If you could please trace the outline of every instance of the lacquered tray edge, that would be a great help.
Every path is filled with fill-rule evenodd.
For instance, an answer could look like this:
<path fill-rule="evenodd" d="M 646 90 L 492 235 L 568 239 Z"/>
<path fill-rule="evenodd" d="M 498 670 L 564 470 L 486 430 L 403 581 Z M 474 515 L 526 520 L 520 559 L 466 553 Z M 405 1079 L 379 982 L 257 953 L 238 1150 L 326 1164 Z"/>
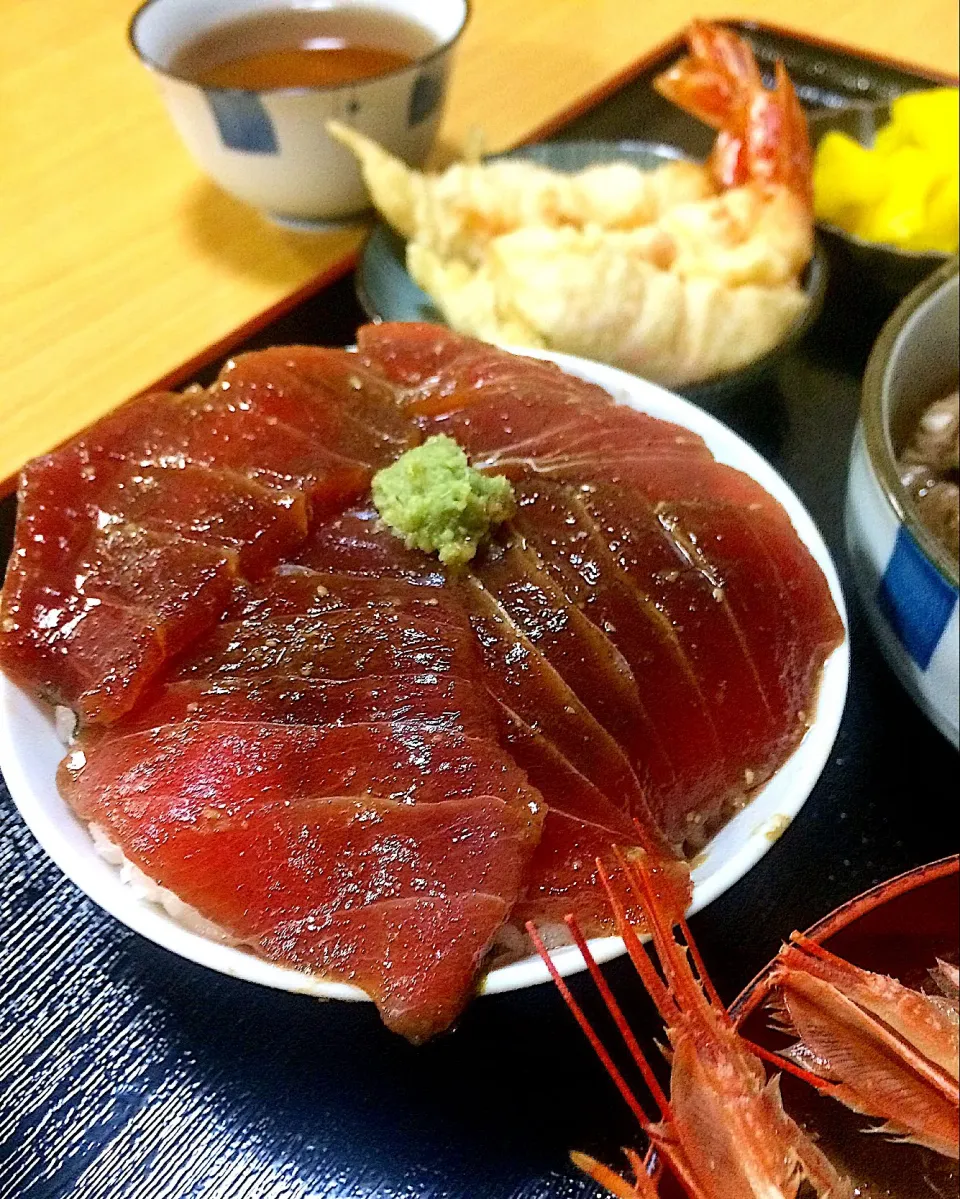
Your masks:
<path fill-rule="evenodd" d="M 229 332 L 135 394 L 140 395 L 159 390 L 170 390 L 187 384 L 204 368 L 229 354 L 231 350 L 302 303 L 343 278 L 356 264 L 360 251 L 352 251 L 276 303 Z M 518 144 L 533 142 L 553 135 L 580 116 L 601 104 L 661 60 L 667 60 L 683 47 L 684 37 L 681 31 L 655 46 L 587 92 L 581 95 L 526 134 Z M 752 32 L 786 38 L 810 47 L 860 60 L 865 63 L 907 73 L 935 84 L 958 85 L 958 77 L 934 70 L 771 23 L 738 17 L 717 18 L 717 23 Z M 16 488 L 17 476 L 11 476 L 0 482 L 0 499 Z"/>

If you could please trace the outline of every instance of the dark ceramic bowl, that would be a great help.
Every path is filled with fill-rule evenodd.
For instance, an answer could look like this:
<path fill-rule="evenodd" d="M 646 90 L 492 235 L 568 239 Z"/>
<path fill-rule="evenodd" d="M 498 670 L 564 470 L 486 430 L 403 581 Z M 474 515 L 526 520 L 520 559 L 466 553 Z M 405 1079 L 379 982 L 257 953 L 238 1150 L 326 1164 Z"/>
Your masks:
<path fill-rule="evenodd" d="M 371 320 L 442 322 L 442 317 L 427 294 L 410 278 L 405 265 L 405 241 L 383 223 L 375 225 L 362 250 L 355 274 L 358 301 Z M 827 258 L 819 244 L 802 282 L 810 303 L 779 345 L 742 369 L 674 390 L 707 409 L 734 394 L 748 389 L 773 372 L 790 349 L 802 338 L 820 314 L 827 285 Z M 644 170 L 651 170 L 667 161 L 688 158 L 676 147 L 640 141 L 587 141 L 545 142 L 522 147 L 498 157 L 522 158 L 558 171 L 574 172 L 599 163 L 626 161 Z"/>
<path fill-rule="evenodd" d="M 840 269 L 856 277 L 860 283 L 877 288 L 892 300 L 905 296 L 925 278 L 949 259 L 949 254 L 935 251 L 911 251 L 863 239 L 827 222 L 819 221 L 816 227 L 827 251 Z M 872 146 L 878 130 L 890 122 L 891 104 L 866 102 L 833 109 L 823 109 L 807 115 L 813 150 L 828 132 L 843 132 L 865 147 Z"/>

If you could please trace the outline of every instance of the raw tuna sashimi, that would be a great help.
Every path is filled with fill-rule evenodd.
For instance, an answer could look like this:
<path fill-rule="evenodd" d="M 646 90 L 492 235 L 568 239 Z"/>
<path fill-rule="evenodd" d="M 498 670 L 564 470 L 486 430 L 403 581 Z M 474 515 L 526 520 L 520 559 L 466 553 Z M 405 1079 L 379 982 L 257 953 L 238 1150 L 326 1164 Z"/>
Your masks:
<path fill-rule="evenodd" d="M 245 356 L 230 364 L 208 391 L 151 394 L 131 402 L 61 448 L 27 466 L 20 484 L 17 534 L 0 608 L 0 665 L 50 700 L 72 706 L 85 722 L 109 722 L 133 706 L 144 687 L 170 657 L 211 626 L 225 610 L 239 581 L 258 576 L 296 551 L 312 521 L 366 492 L 372 472 L 416 442 L 418 433 L 398 409 L 393 388 L 364 369 L 355 355 L 300 346 Z"/>
<path fill-rule="evenodd" d="M 430 325 L 381 325 L 359 330 L 358 354 L 293 346 L 254 353 L 230 362 L 210 390 L 141 398 L 27 469 L 0 617 L 0 664 L 36 693 L 76 709 L 82 729 L 60 773 L 61 790 L 80 816 L 99 825 L 140 868 L 242 944 L 272 960 L 360 985 L 376 1000 L 388 1025 L 419 1041 L 454 1021 L 497 944 L 513 944 L 526 919 L 557 926 L 572 909 L 588 934 L 610 930 L 596 859 L 615 872 L 618 852 L 652 858 L 665 909 L 680 914 L 690 891 L 685 859 L 791 754 L 812 717 L 822 663 L 844 634 L 825 579 L 778 504 L 747 476 L 716 462 L 698 435 L 635 411 L 547 362 L 519 357 Z M 518 507 L 465 569 L 449 570 L 387 530 L 370 500 L 371 473 L 438 431 L 455 438 L 478 468 L 510 478 Z"/>
<path fill-rule="evenodd" d="M 126 720 L 81 734 L 61 771 L 61 787 L 79 815 L 97 824 L 147 874 L 229 933 L 267 958 L 360 986 L 375 999 L 387 1025 L 416 1042 L 449 1026 L 471 994 L 484 957 L 524 888 L 526 868 L 539 838 L 544 808 L 538 794 L 500 744 L 469 624 L 463 614 L 400 579 L 366 583 L 301 567 L 279 568 L 252 590 L 244 606 L 181 659 Z"/>

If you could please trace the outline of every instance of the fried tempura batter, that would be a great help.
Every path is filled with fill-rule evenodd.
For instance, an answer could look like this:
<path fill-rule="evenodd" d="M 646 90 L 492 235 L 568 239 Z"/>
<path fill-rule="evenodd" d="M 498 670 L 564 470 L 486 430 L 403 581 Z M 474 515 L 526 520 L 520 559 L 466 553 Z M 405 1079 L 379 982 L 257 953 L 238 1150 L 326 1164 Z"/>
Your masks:
<path fill-rule="evenodd" d="M 455 330 L 504 344 L 565 351 L 611 363 L 673 387 L 699 382 L 745 367 L 775 347 L 795 325 L 808 303 L 799 280 L 813 252 L 813 221 L 809 198 L 809 152 L 804 118 L 785 73 L 780 69 L 775 91 L 765 91 L 755 67 L 736 76 L 729 65 L 746 57 L 697 56 L 717 38 L 733 36 L 699 26 L 692 56 L 671 69 L 663 85 L 670 98 L 704 118 L 702 86 L 686 85 L 689 76 L 702 85 L 704 72 L 725 73 L 718 93 L 730 98 L 729 110 L 709 113 L 709 122 L 722 130 L 714 154 L 707 165 L 673 160 L 647 172 L 625 162 L 594 166 L 577 173 L 560 173 L 530 162 L 511 160 L 456 165 L 435 176 L 411 170 L 363 135 L 334 121 L 328 128 L 357 156 L 374 203 L 387 221 L 407 239 L 407 268 Z"/>

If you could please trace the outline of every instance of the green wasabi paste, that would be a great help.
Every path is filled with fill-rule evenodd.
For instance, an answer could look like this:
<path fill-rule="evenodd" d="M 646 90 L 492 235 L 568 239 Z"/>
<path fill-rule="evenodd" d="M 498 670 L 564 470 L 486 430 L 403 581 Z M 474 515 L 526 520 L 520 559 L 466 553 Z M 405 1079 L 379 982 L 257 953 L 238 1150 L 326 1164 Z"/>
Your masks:
<path fill-rule="evenodd" d="M 444 435 L 436 435 L 403 454 L 394 464 L 379 471 L 372 479 L 373 500 L 382 519 L 408 547 L 436 553 L 445 565 L 460 566 L 474 557 L 479 543 L 493 526 L 510 518 L 517 508 L 511 485 L 504 476 L 485 476 L 470 466 L 466 454 L 455 441 Z"/>

